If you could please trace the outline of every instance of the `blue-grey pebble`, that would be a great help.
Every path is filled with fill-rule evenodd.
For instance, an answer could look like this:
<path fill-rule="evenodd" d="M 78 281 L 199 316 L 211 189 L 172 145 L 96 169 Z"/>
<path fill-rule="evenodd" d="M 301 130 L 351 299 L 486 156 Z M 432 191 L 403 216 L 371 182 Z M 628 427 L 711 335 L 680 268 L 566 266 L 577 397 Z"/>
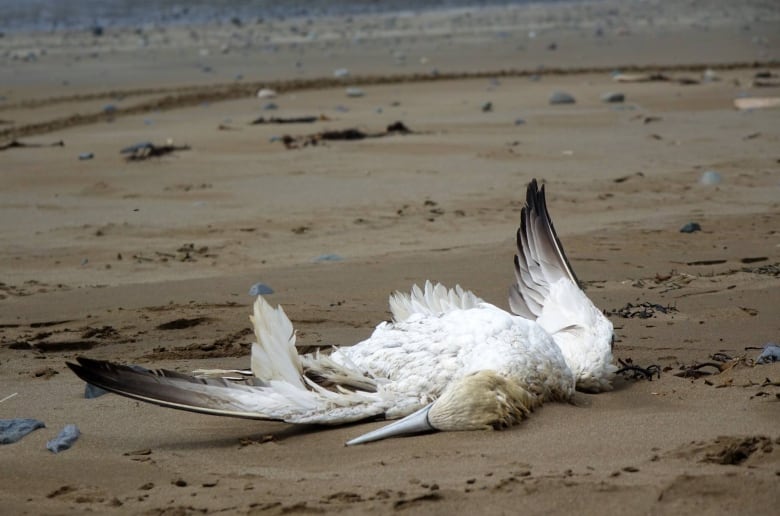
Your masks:
<path fill-rule="evenodd" d="M 316 262 L 331 262 L 342 261 L 344 258 L 338 254 L 330 253 L 328 254 L 323 254 L 317 257 L 312 261 Z"/>
<path fill-rule="evenodd" d="M 766 364 L 780 361 L 780 348 L 777 344 L 771 343 L 765 344 L 765 346 L 761 354 L 757 357 L 756 362 L 758 364 Z"/>
<path fill-rule="evenodd" d="M 47 442 L 47 449 L 54 453 L 58 453 L 72 447 L 72 446 L 80 436 L 80 432 L 76 425 L 72 424 L 67 424 L 55 438 Z"/>
<path fill-rule="evenodd" d="M 10 444 L 19 440 L 31 432 L 39 428 L 45 428 L 45 424 L 41 421 L 31 418 L 15 418 L 13 419 L 0 419 L 0 444 Z"/>
<path fill-rule="evenodd" d="M 623 93 L 615 92 L 608 92 L 601 95 L 601 100 L 606 103 L 621 103 L 625 101 L 625 96 Z"/>
<path fill-rule="evenodd" d="M 570 104 L 574 104 L 576 101 L 574 97 L 568 93 L 560 91 L 555 91 L 550 95 L 549 102 L 551 105 Z"/>
<path fill-rule="evenodd" d="M 701 225 L 695 222 L 690 222 L 681 227 L 679 232 L 684 233 L 695 233 L 693 232 L 701 231 Z"/>
<path fill-rule="evenodd" d="M 259 282 L 251 286 L 249 290 L 249 295 L 252 296 L 264 295 L 273 294 L 274 290 L 269 286 L 263 283 Z"/>

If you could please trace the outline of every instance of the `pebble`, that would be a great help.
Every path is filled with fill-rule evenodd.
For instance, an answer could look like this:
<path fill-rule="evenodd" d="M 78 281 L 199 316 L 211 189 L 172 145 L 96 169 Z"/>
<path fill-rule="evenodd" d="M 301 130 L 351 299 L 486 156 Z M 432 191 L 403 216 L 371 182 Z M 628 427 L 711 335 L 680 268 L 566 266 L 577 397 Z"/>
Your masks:
<path fill-rule="evenodd" d="M 273 294 L 274 290 L 269 286 L 261 282 L 258 282 L 251 286 L 249 290 L 249 295 L 252 296 L 264 295 Z"/>
<path fill-rule="evenodd" d="M 257 98 L 264 99 L 266 99 L 275 98 L 277 94 L 274 90 L 266 88 L 261 88 L 263 89 L 258 90 L 257 95 L 256 93 Z"/>
<path fill-rule="evenodd" d="M 681 227 L 679 232 L 684 233 L 695 233 L 693 232 L 701 231 L 701 225 L 695 222 L 690 222 Z"/>
<path fill-rule="evenodd" d="M 347 88 L 345 93 L 349 97 L 355 98 L 364 96 L 364 93 L 362 89 L 354 87 L 349 87 L 351 88 Z"/>
<path fill-rule="evenodd" d="M 0 444 L 10 444 L 19 440 L 31 432 L 39 428 L 45 428 L 45 424 L 41 421 L 30 418 L 15 418 L 13 419 L 0 419 Z"/>
<path fill-rule="evenodd" d="M 623 93 L 611 92 L 606 93 L 602 94 L 601 99 L 603 102 L 610 103 L 621 103 L 625 101 L 625 96 Z"/>
<path fill-rule="evenodd" d="M 336 78 L 345 78 L 350 76 L 350 72 L 348 69 L 344 68 L 340 68 L 333 71 L 333 76 Z"/>
<path fill-rule="evenodd" d="M 571 95 L 565 92 L 559 91 L 555 91 L 550 95 L 549 102 L 551 105 L 568 104 L 572 104 L 576 102 L 575 98 Z"/>
<path fill-rule="evenodd" d="M 493 106 L 492 102 L 485 102 L 482 106 L 481 108 L 482 112 L 490 112 L 493 110 Z"/>
<path fill-rule="evenodd" d="M 94 158 L 94 154 L 90 152 L 85 152 L 87 153 L 82 153 L 78 155 L 78 159 L 81 160 L 90 160 Z"/>
<path fill-rule="evenodd" d="M 325 262 L 334 262 L 341 261 L 345 258 L 337 254 L 330 253 L 328 254 L 324 254 L 317 257 L 312 260 L 316 263 Z"/>
<path fill-rule="evenodd" d="M 780 361 L 780 346 L 772 343 L 768 343 L 764 348 L 761 354 L 757 357 L 756 362 L 758 364 L 766 364 Z"/>
<path fill-rule="evenodd" d="M 721 183 L 722 179 L 721 175 L 717 172 L 712 170 L 707 170 L 700 176 L 699 183 L 703 185 L 716 185 Z"/>
<path fill-rule="evenodd" d="M 519 126 L 519 125 L 523 125 L 526 123 L 525 119 L 521 118 L 517 118 L 514 122 L 514 125 Z"/>
<path fill-rule="evenodd" d="M 76 441 L 80 435 L 79 429 L 73 424 L 67 424 L 55 438 L 47 442 L 47 447 L 51 452 L 56 453 L 69 449 Z"/>

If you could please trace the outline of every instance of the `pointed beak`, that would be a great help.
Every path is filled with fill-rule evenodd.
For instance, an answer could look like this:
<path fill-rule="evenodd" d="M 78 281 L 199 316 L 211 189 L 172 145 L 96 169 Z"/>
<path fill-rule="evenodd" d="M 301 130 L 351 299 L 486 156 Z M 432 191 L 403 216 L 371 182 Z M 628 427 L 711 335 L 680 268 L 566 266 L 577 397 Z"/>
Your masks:
<path fill-rule="evenodd" d="M 378 429 L 351 440 L 346 443 L 347 446 L 361 444 L 393 437 L 429 432 L 437 430 L 429 423 L 428 414 L 433 403 L 402 419 Z"/>

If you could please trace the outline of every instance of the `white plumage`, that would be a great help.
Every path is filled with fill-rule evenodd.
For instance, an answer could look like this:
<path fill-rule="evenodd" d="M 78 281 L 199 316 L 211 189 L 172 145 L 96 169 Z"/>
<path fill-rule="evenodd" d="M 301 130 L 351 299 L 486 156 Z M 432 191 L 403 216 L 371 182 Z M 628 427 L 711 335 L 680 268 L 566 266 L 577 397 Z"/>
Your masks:
<path fill-rule="evenodd" d="M 335 349 L 330 353 L 297 354 L 293 326 L 281 307 L 272 308 L 262 296 L 257 298 L 251 318 L 257 340 L 252 347 L 251 374 L 234 371 L 210 371 L 194 377 L 163 370 L 153 371 L 82 358 L 69 366 L 85 381 L 126 396 L 166 406 L 211 414 L 300 423 L 339 424 L 372 418 L 407 418 L 348 443 L 355 444 L 397 435 L 428 430 L 464 430 L 510 426 L 544 401 L 569 399 L 576 388 L 595 392 L 610 389 L 614 367 L 611 353 L 612 325 L 581 291 L 548 215 L 543 190 L 530 182 L 518 232 L 518 253 L 515 258 L 516 283 L 510 289 L 511 314 L 456 286 L 453 290 L 427 281 L 422 289 L 414 285 L 410 294 L 395 293 L 389 297 L 394 321 L 380 323 L 368 339 L 352 346 Z"/>

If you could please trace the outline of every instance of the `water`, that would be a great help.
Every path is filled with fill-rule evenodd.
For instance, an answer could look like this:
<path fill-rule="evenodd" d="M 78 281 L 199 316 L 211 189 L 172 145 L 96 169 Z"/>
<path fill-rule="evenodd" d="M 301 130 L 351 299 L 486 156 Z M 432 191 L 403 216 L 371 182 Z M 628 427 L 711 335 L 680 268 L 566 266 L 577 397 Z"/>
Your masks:
<path fill-rule="evenodd" d="M 265 20 L 293 17 L 314 17 L 326 15 L 354 15 L 372 13 L 412 12 L 435 9 L 479 7 L 534 3 L 553 3 L 559 0 L 314 0 L 0 0 L 0 32 L 33 30 L 74 29 L 87 29 L 95 27 L 136 27 L 150 24 L 157 25 L 181 25 L 217 22 L 247 24 Z"/>

